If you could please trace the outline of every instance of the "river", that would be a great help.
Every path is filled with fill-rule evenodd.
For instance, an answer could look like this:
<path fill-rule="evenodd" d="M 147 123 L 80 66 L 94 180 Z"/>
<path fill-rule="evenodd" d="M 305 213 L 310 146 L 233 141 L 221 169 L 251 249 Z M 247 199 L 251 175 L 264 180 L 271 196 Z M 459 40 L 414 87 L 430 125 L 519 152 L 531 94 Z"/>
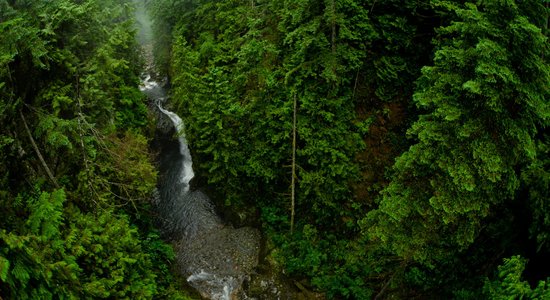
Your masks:
<path fill-rule="evenodd" d="M 155 78 L 163 78 L 155 72 L 152 57 L 152 32 L 143 6 L 139 4 L 136 14 L 139 18 L 140 29 L 139 40 L 142 46 L 147 63 L 142 79 L 140 89 L 148 98 L 157 121 L 156 141 L 159 146 L 158 164 L 159 176 L 157 197 L 154 201 L 163 235 L 173 243 L 180 272 L 187 280 L 204 298 L 217 300 L 241 299 L 246 297 L 241 287 L 243 283 L 258 264 L 260 237 L 258 230 L 248 227 L 236 228 L 224 223 L 216 213 L 211 200 L 202 192 L 192 187 L 192 180 L 194 176 L 191 152 L 185 136 L 185 126 L 181 118 L 175 113 L 165 108 L 171 105 L 167 90 Z"/>

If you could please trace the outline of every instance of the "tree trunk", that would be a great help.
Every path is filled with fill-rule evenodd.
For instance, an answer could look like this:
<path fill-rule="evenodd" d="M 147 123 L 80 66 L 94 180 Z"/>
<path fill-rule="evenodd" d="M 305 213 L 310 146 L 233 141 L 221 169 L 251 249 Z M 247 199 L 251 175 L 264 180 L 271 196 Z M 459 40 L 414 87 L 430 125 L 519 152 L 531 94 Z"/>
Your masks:
<path fill-rule="evenodd" d="M 21 110 L 19 110 L 19 113 L 22 120 L 30 141 L 40 161 L 48 176 L 54 185 L 55 187 L 59 189 L 60 187 L 47 164 L 44 159 L 35 142 L 33 138 L 30 130 L 28 126 L 25 118 Z"/>
<path fill-rule="evenodd" d="M 336 51 L 336 25 L 335 23 L 336 17 L 335 0 L 332 0 L 331 3 L 332 18 L 331 25 L 331 31 L 332 29 L 331 35 L 331 39 L 332 53 L 333 55 Z"/>
<path fill-rule="evenodd" d="M 295 196 L 296 174 L 296 138 L 297 132 L 296 134 L 297 128 L 297 98 L 294 94 L 293 103 L 293 129 L 292 152 L 292 168 L 291 191 L 291 213 L 290 228 L 291 234 L 294 230 L 295 208 Z"/>

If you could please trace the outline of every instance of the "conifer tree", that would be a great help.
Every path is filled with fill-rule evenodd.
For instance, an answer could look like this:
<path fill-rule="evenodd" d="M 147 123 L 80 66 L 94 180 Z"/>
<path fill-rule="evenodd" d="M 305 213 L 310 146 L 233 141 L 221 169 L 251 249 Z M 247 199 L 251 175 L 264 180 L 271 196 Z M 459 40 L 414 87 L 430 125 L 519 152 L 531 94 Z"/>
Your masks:
<path fill-rule="evenodd" d="M 549 55 L 546 36 L 542 33 L 540 19 L 532 13 L 531 7 L 545 8 L 536 1 L 483 1 L 478 5 L 468 3 L 456 10 L 457 20 L 450 25 L 439 30 L 438 45 L 433 66 L 424 67 L 413 100 L 423 112 L 407 133 L 415 142 L 395 163 L 390 185 L 385 189 L 378 209 L 368 214 L 373 223 L 370 234 L 388 245 L 389 249 L 407 261 L 415 261 L 430 265 L 448 258 L 470 246 L 479 234 L 485 219 L 497 204 L 506 203 L 515 197 L 520 183 L 520 172 L 541 157 L 535 145 L 535 136 L 548 126 L 550 71 L 547 60 Z"/>
<path fill-rule="evenodd" d="M 498 275 L 496 280 L 491 281 L 487 280 L 483 286 L 484 296 L 488 299 L 546 299 L 550 297 L 550 286 L 548 285 L 548 281 L 539 281 L 533 290 L 527 281 L 522 280 L 522 274 L 525 269 L 526 260 L 520 256 L 516 256 L 504 259 L 504 263 L 498 267 Z"/>

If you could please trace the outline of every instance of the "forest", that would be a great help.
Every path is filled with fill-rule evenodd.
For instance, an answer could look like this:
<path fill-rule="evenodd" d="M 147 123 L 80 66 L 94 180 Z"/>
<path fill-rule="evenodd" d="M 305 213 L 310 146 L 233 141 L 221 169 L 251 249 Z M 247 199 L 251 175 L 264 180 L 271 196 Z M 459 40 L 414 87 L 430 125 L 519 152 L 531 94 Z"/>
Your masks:
<path fill-rule="evenodd" d="M 60 0 L 0 0 L 0 299 L 198 299 L 177 271 L 173 247 L 159 229 L 152 201 L 159 176 L 153 143 L 156 127 L 148 98 L 139 91 L 140 75 L 147 64 L 137 38 L 135 5 L 144 4 L 152 19 L 156 71 L 168 77 L 171 109 L 183 119 L 196 177 L 192 182 L 212 198 L 220 215 L 235 227 L 250 226 L 261 229 L 263 244 L 261 261 L 312 299 L 550 299 L 550 87 L 549 0 Z"/>

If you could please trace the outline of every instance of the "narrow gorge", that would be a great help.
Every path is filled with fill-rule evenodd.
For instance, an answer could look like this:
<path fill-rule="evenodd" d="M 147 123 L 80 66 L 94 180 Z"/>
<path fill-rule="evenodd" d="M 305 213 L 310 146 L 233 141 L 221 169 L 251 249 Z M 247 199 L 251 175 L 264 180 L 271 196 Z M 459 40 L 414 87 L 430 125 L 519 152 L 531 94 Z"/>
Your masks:
<path fill-rule="evenodd" d="M 194 176 L 191 153 L 185 137 L 185 125 L 176 113 L 163 108 L 170 105 L 166 90 L 163 85 L 153 79 L 163 77 L 155 73 L 151 50 L 151 40 L 147 38 L 151 28 L 146 28 L 149 22 L 139 22 L 141 26 L 140 40 L 147 62 L 146 70 L 142 76 L 142 83 L 139 89 L 150 99 L 150 107 L 157 119 L 157 142 L 159 146 L 158 165 L 160 175 L 158 185 L 158 192 L 154 201 L 159 216 L 162 232 L 174 245 L 181 274 L 186 278 L 188 283 L 198 291 L 204 298 L 220 300 L 242 298 L 241 285 L 257 265 L 260 246 L 260 235 L 258 230 L 246 227 L 235 229 L 231 225 L 225 224 L 217 214 L 211 201 L 204 193 L 190 185 Z M 137 12 L 142 18 L 145 14 L 142 6 Z"/>

